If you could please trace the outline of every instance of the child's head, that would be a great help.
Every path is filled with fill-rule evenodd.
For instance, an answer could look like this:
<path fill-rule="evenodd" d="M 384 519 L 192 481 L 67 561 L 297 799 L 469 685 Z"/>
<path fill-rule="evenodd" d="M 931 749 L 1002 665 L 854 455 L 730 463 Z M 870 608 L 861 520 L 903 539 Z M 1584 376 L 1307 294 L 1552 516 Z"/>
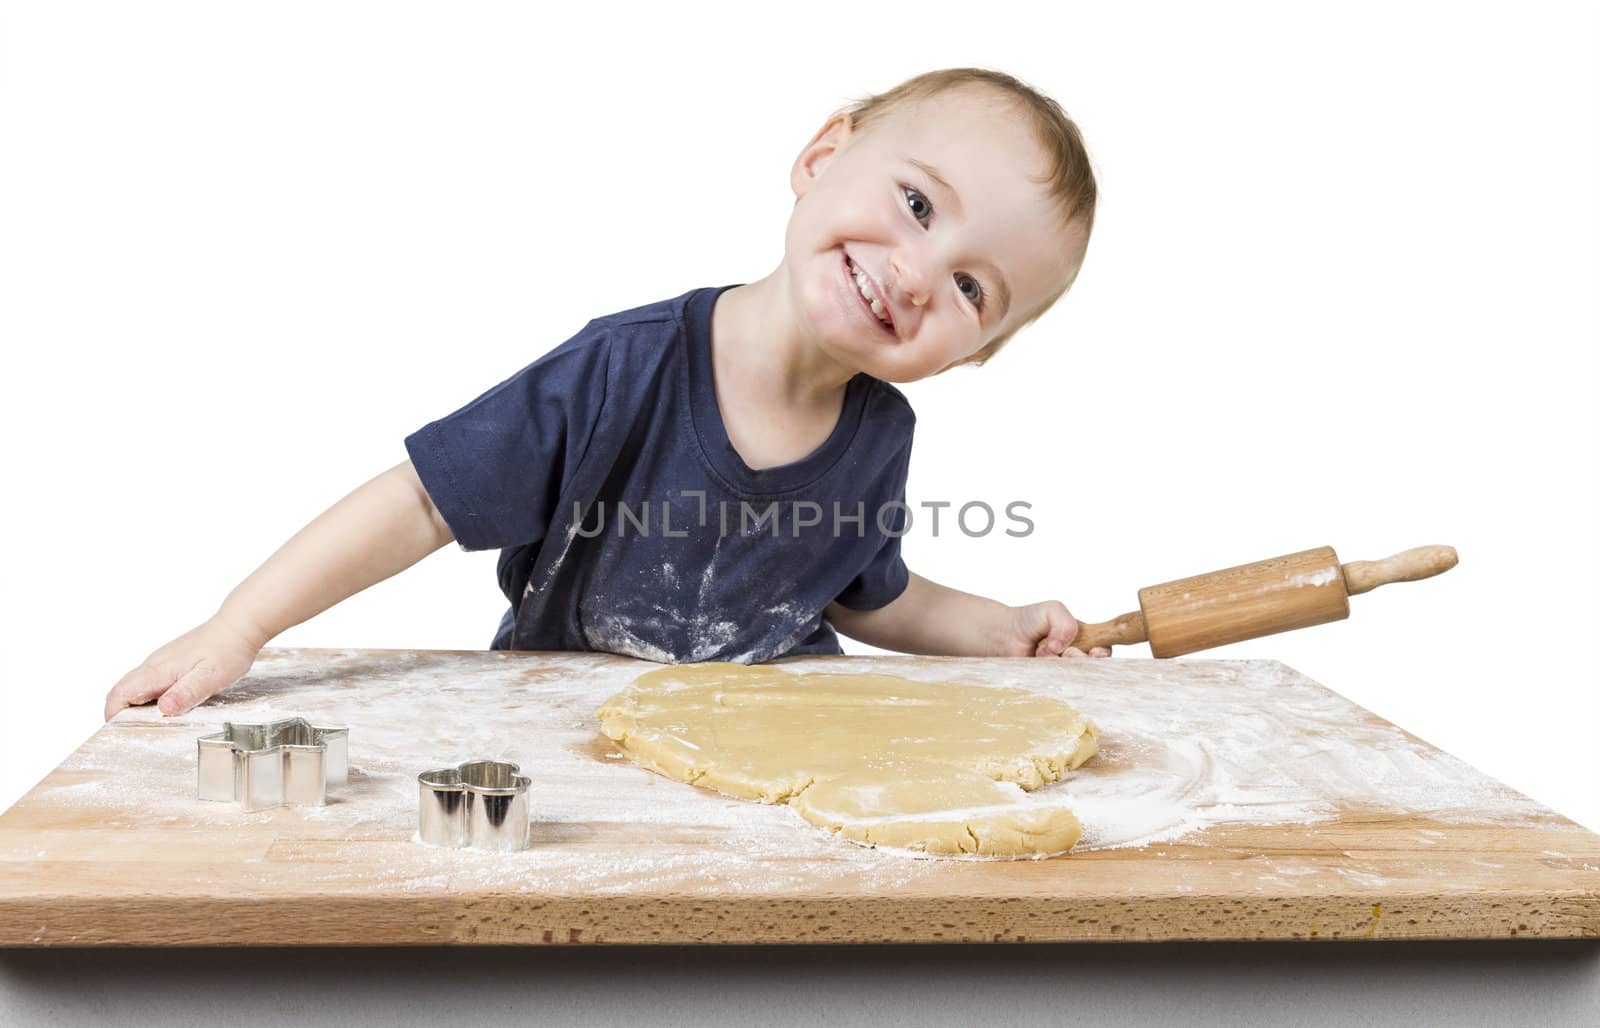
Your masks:
<path fill-rule="evenodd" d="M 1070 287 L 1083 260 L 1094 219 L 1097 187 L 1079 130 L 1056 103 L 1006 74 L 982 69 L 960 68 L 928 72 L 835 112 L 798 156 L 790 177 L 797 199 L 786 235 L 785 262 L 796 308 L 826 320 L 818 328 L 819 345 L 843 363 L 888 381 L 912 381 L 960 364 L 982 364 L 1019 330 L 1047 311 Z M 860 268 L 887 300 L 894 333 L 876 328 L 855 303 L 845 259 Z"/>

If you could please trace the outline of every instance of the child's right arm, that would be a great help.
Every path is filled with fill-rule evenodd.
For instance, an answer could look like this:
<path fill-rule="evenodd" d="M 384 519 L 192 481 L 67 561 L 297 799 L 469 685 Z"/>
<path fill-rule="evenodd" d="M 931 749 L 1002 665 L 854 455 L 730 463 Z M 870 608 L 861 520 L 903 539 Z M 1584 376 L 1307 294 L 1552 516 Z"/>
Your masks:
<path fill-rule="evenodd" d="M 409 567 L 452 541 L 453 536 L 408 460 L 364 483 L 298 532 L 229 594 L 214 617 L 152 653 L 143 663 L 120 679 L 106 697 L 105 717 L 108 721 L 122 708 L 159 699 L 158 706 L 164 715 L 179 715 L 243 677 L 266 642 L 283 631 L 310 618 L 354 594 Z"/>

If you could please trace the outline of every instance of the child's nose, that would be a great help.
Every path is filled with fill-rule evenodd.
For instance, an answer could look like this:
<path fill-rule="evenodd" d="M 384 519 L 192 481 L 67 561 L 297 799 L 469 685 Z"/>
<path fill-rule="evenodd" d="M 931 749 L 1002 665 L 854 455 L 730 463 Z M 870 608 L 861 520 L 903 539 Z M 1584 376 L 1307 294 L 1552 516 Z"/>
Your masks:
<path fill-rule="evenodd" d="M 902 255 L 891 255 L 888 261 L 889 276 L 886 286 L 892 293 L 897 293 L 906 303 L 916 306 L 922 306 L 926 301 L 928 290 L 925 274 L 920 271 L 925 263 Z"/>

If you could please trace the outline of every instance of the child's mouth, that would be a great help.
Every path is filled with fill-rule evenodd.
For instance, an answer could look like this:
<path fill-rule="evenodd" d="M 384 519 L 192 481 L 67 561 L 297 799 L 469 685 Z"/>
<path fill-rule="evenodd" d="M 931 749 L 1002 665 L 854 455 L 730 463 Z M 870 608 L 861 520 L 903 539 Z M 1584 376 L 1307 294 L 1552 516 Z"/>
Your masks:
<path fill-rule="evenodd" d="M 844 268 L 846 287 L 856 300 L 858 305 L 868 319 L 878 326 L 881 330 L 892 337 L 897 337 L 893 328 L 875 314 L 869 303 L 862 294 L 856 280 L 854 264 L 846 254 L 844 260 Z"/>

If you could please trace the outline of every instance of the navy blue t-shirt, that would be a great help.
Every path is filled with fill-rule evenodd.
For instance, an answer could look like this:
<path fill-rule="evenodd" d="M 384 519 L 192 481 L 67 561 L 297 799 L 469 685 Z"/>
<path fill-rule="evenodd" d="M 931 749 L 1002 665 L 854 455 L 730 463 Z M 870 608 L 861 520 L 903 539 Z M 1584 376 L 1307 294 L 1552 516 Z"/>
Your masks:
<path fill-rule="evenodd" d="M 841 416 L 829 438 L 804 459 L 753 471 L 730 444 L 716 400 L 711 358 L 711 313 L 726 286 L 705 288 L 592 320 L 571 338 L 465 406 L 406 437 L 405 444 L 420 479 L 463 551 L 501 548 L 497 577 L 510 605 L 490 648 L 526 650 L 602 650 L 664 662 L 727 660 L 750 664 L 793 654 L 843 652 L 822 611 L 832 600 L 852 609 L 876 609 L 897 598 L 909 581 L 898 540 L 906 523 L 905 489 L 915 418 L 907 399 L 892 386 L 860 372 L 848 383 Z"/>

